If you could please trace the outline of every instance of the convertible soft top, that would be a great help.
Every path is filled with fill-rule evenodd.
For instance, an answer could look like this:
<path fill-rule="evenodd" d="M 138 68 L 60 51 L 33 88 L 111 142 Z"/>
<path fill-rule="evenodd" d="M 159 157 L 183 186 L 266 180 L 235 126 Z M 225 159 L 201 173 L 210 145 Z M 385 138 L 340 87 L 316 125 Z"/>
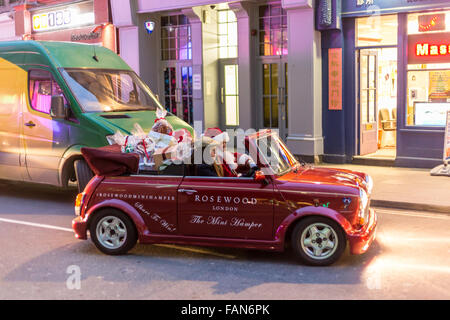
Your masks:
<path fill-rule="evenodd" d="M 81 148 L 81 152 L 91 169 L 96 175 L 103 176 L 119 176 L 125 174 L 134 174 L 138 172 L 139 168 L 139 162 L 140 158 L 137 153 L 122 153 L 120 145 L 113 145 L 96 148 L 89 148 L 87 147 Z"/>

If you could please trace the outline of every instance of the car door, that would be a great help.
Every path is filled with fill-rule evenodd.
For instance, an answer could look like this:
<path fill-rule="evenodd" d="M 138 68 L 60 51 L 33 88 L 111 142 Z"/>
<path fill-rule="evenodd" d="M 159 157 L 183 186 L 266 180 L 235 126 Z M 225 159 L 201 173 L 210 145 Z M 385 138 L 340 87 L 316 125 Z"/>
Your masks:
<path fill-rule="evenodd" d="M 23 133 L 25 145 L 26 161 L 27 170 L 32 182 L 46 183 L 55 185 L 59 184 L 58 168 L 63 155 L 66 149 L 69 145 L 69 126 L 68 121 L 61 119 L 52 119 L 50 114 L 51 98 L 54 95 L 60 95 L 64 96 L 59 86 L 48 69 L 35 67 L 28 70 L 28 93 L 29 97 L 28 102 L 23 114 Z"/>
<path fill-rule="evenodd" d="M 152 175 L 140 174 L 136 175 L 113 177 L 107 177 L 98 188 L 96 192 L 96 197 L 91 205 L 92 206 L 105 200 L 116 199 L 127 203 L 137 211 L 144 221 L 151 234 L 169 234 L 174 235 L 178 233 L 177 222 L 177 191 L 182 179 L 182 175 L 177 176 L 175 175 Z"/>
<path fill-rule="evenodd" d="M 271 240 L 273 235 L 273 196 L 274 188 L 271 182 L 266 185 L 256 181 L 252 178 L 239 178 L 186 176 L 178 189 L 178 219 L 180 231 L 183 235 L 250 239 Z"/>

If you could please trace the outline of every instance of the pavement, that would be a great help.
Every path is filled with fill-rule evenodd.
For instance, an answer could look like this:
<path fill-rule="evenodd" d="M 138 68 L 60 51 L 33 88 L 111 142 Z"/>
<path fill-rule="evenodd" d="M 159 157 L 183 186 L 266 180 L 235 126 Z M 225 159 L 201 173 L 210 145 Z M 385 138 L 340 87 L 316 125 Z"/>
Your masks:
<path fill-rule="evenodd" d="M 430 176 L 430 169 L 422 169 L 391 167 L 371 166 L 351 164 L 346 164 L 342 165 L 336 164 L 327 164 L 323 163 L 316 166 L 325 167 L 341 168 L 369 173 L 374 181 L 374 187 L 371 202 L 371 206 L 411 210 L 426 211 L 444 213 L 450 214 L 450 177 L 440 176 Z"/>

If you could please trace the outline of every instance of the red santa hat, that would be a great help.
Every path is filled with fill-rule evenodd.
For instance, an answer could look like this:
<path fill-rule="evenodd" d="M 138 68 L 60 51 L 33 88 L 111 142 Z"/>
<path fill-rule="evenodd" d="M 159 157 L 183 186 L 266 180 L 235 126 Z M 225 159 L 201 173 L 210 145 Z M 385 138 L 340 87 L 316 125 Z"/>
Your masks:
<path fill-rule="evenodd" d="M 227 132 L 224 132 L 218 128 L 209 128 L 205 130 L 204 135 L 206 137 L 208 137 L 219 143 L 227 142 L 230 140 L 229 136 Z"/>

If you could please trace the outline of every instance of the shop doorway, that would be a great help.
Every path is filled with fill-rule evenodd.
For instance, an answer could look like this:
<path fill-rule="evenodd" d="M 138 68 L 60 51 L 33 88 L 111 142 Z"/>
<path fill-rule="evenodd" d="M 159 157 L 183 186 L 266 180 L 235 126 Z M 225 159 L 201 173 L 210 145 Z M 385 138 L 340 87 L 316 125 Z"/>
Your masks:
<path fill-rule="evenodd" d="M 357 109 L 359 117 L 358 122 L 358 144 L 357 142 L 358 155 L 371 158 L 390 159 L 394 160 L 396 156 L 397 116 L 397 47 L 389 48 L 368 48 L 357 50 L 358 71 L 357 88 Z"/>
<path fill-rule="evenodd" d="M 288 101 L 287 96 L 288 94 L 287 57 L 278 58 L 278 59 L 264 57 L 262 61 L 260 68 L 262 75 L 261 87 L 260 91 L 262 94 L 260 94 L 262 107 L 262 128 L 278 129 L 280 137 L 284 140 L 287 136 L 288 124 Z"/>
<path fill-rule="evenodd" d="M 193 104 L 192 81 L 192 67 L 190 63 L 175 62 L 173 63 L 167 63 L 167 64 L 163 71 L 164 83 L 164 90 L 165 106 L 167 110 L 190 124 L 193 124 Z"/>
<path fill-rule="evenodd" d="M 164 104 L 167 110 L 190 124 L 193 124 L 193 91 L 192 47 L 191 26 L 188 18 L 184 15 L 175 15 L 161 16 L 161 44 L 162 72 L 164 95 Z"/>

